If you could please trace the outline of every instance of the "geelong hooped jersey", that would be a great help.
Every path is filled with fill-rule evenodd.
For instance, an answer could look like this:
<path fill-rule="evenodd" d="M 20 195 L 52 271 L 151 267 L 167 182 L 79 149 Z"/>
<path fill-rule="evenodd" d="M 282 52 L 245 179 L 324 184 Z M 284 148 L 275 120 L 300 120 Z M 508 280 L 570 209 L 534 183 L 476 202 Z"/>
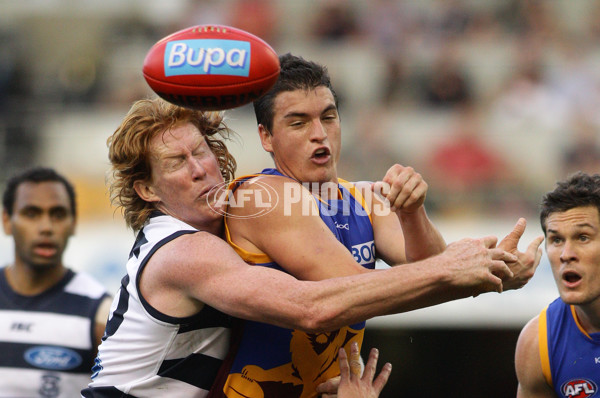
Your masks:
<path fill-rule="evenodd" d="M 539 318 L 539 342 L 542 370 L 548 384 L 552 386 L 559 397 L 574 398 L 600 397 L 600 333 L 587 333 L 580 325 L 573 306 L 565 304 L 559 297 L 542 311 Z"/>
<path fill-rule="evenodd" d="M 122 279 L 121 286 L 113 302 L 106 329 L 93 370 L 92 381 L 82 393 L 84 397 L 108 398 L 119 397 L 159 398 L 172 397 L 201 398 L 207 395 L 229 348 L 230 327 L 232 318 L 206 305 L 199 313 L 191 317 L 179 318 L 169 316 L 152 307 L 140 293 L 139 282 L 142 271 L 153 254 L 167 243 L 183 235 L 198 232 L 195 228 L 172 217 L 157 213 L 152 216 L 147 224 L 138 234 L 127 265 L 127 275 Z"/>
<path fill-rule="evenodd" d="M 85 273 L 78 273 L 68 270 L 62 280 L 49 290 L 34 296 L 23 296 L 14 292 L 7 282 L 4 267 L 0 271 L 0 398 L 72 398 L 78 396 L 80 392 L 89 382 L 95 354 L 94 322 L 99 305 L 107 295 L 105 288 L 98 282 Z"/>
<path fill-rule="evenodd" d="M 246 321 L 238 350 L 223 390 L 228 397 L 258 397 L 271 398 L 316 397 L 316 385 L 340 374 L 337 359 L 339 348 L 344 347 L 349 352 L 351 342 L 362 344 L 365 322 L 363 322 L 326 333 L 311 334 L 296 330 L 282 328 L 262 323 Z M 340 180 L 338 184 L 339 195 L 337 199 L 326 201 L 316 197 L 314 199 L 318 205 L 320 216 L 336 237 L 341 242 L 352 252 L 357 262 L 368 268 L 375 268 L 375 253 L 373 229 L 370 215 L 366 208 L 362 197 L 352 184 Z M 263 254 L 250 253 L 232 244 L 228 231 L 226 232 L 229 242 L 248 263 L 257 266 L 266 266 L 284 271 L 282 267 Z M 275 170 L 266 169 L 261 174 L 281 175 Z M 255 176 L 240 177 L 239 182 Z M 233 185 L 235 190 L 239 183 Z M 290 179 L 293 184 L 298 183 Z"/>

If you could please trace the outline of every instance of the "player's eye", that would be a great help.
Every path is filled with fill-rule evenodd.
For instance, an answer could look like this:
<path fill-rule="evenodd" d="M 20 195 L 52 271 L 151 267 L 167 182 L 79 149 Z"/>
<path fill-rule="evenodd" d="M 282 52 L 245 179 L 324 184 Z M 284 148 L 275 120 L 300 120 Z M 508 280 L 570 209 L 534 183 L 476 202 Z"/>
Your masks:
<path fill-rule="evenodd" d="M 203 149 L 198 149 L 193 152 L 192 155 L 193 156 L 196 158 L 202 158 L 206 156 L 207 152 L 206 150 L 202 148 Z"/>
<path fill-rule="evenodd" d="M 584 234 L 580 235 L 578 239 L 582 242 L 586 242 L 590 240 L 589 236 Z"/>
<path fill-rule="evenodd" d="M 66 208 L 64 208 L 60 207 L 62 208 L 57 208 L 52 210 L 50 214 L 53 219 L 58 220 L 62 220 L 67 218 L 68 214 L 68 212 Z"/>
<path fill-rule="evenodd" d="M 173 157 L 168 159 L 165 163 L 166 168 L 169 169 L 174 169 L 180 167 L 184 162 L 185 161 L 185 157 L 181 156 L 177 157 Z"/>
<path fill-rule="evenodd" d="M 42 212 L 38 209 L 30 207 L 26 208 L 25 208 L 19 213 L 23 216 L 29 218 L 34 218 L 40 215 L 41 213 Z"/>
<path fill-rule="evenodd" d="M 553 237 L 549 237 L 549 242 L 550 240 L 551 244 L 556 245 L 560 244 L 562 242 L 562 238 L 555 236 Z"/>

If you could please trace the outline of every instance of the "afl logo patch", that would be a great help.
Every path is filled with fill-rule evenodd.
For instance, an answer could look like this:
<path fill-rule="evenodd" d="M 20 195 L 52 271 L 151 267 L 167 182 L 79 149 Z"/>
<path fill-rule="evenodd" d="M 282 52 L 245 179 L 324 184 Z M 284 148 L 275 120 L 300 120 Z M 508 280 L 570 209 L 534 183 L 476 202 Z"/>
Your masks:
<path fill-rule="evenodd" d="M 571 398 L 586 398 L 595 396 L 597 391 L 597 387 L 594 382 L 586 379 L 575 379 L 562 384 L 561 391 L 564 397 Z"/>
<path fill-rule="evenodd" d="M 76 352 L 67 348 L 46 346 L 38 346 L 29 349 L 25 352 L 24 357 L 25 361 L 34 367 L 53 370 L 69 370 L 78 367 L 82 362 L 81 356 Z"/>
<path fill-rule="evenodd" d="M 259 180 L 254 180 L 247 183 L 251 188 L 239 188 L 234 192 L 229 189 L 229 183 L 225 182 L 215 186 L 207 194 L 208 206 L 216 213 L 232 218 L 238 218 L 242 219 L 259 217 L 272 211 L 279 202 L 279 196 L 276 190 L 269 185 Z M 251 214 L 240 215 L 232 214 L 227 211 L 229 208 L 244 207 L 247 203 L 252 205 L 253 213 Z"/>

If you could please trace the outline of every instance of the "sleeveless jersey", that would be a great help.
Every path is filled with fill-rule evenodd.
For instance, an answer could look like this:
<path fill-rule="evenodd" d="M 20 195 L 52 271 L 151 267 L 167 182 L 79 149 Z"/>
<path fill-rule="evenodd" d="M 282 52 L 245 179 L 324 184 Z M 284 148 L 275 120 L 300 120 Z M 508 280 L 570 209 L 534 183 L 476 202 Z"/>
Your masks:
<path fill-rule="evenodd" d="M 581 326 L 576 315 L 574 306 L 565 304 L 559 297 L 542 311 L 539 318 L 539 345 L 542 368 L 544 376 L 548 384 L 552 386 L 558 397 L 575 398 L 600 397 L 600 333 L 587 333 Z"/>
<path fill-rule="evenodd" d="M 94 329 L 96 313 L 100 304 L 107 296 L 107 292 L 101 284 L 86 273 L 78 273 L 68 270 L 60 282 L 45 292 L 34 296 L 24 296 L 14 292 L 7 282 L 4 267 L 0 273 L 0 397 L 21 398 L 70 398 L 78 396 L 80 392 L 89 382 L 95 354 L 95 342 Z"/>
<path fill-rule="evenodd" d="M 356 341 L 361 346 L 364 334 L 365 321 L 326 333 L 311 334 L 296 330 L 282 328 L 262 323 L 246 321 L 243 327 L 242 337 L 227 380 L 223 390 L 228 397 L 258 397 L 271 398 L 316 397 L 316 385 L 340 374 L 337 359 L 339 348 L 344 347 L 349 352 L 351 342 Z M 362 196 L 352 184 L 340 180 L 338 184 L 339 194 L 338 199 L 327 201 L 314 197 L 319 209 L 320 216 L 338 240 L 344 244 L 353 254 L 356 260 L 365 267 L 373 269 L 375 265 L 375 252 L 373 228 L 369 212 L 366 210 Z M 226 222 L 226 235 L 229 242 L 243 259 L 252 265 L 269 267 L 284 271 L 282 267 L 263 254 L 249 253 L 235 245 L 231 240 Z M 232 185 L 233 189 L 254 176 L 246 176 L 238 179 Z M 275 169 L 266 169 L 260 174 L 281 175 Z"/>
<path fill-rule="evenodd" d="M 113 302 L 106 329 L 93 370 L 92 381 L 87 388 L 81 392 L 84 397 L 106 398 L 119 397 L 135 397 L 154 398 L 175 397 L 198 398 L 207 396 L 229 347 L 230 326 L 232 318 L 206 305 L 197 315 L 183 318 L 169 316 L 152 307 L 140 293 L 139 284 L 141 273 L 152 255 L 165 244 L 183 235 L 198 232 L 195 228 L 174 218 L 157 212 L 138 234 L 127 264 L 127 274 L 122 280 L 121 285 Z"/>

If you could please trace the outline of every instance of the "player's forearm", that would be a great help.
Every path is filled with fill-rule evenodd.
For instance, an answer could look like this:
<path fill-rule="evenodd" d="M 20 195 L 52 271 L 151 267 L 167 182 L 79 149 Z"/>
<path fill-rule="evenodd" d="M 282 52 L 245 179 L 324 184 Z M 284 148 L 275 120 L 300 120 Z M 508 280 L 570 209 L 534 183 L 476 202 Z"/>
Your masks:
<path fill-rule="evenodd" d="M 316 291 L 305 291 L 307 305 L 303 310 L 313 314 L 305 327 L 314 332 L 331 330 L 378 316 L 405 312 L 438 304 L 448 301 L 471 296 L 474 292 L 475 287 L 470 288 L 453 284 L 451 275 L 446 272 L 447 267 L 438 267 L 432 264 L 442 259 L 432 258 L 418 263 L 397 266 L 387 270 L 370 273 L 365 275 L 340 278 L 319 282 L 322 286 Z"/>
<path fill-rule="evenodd" d="M 402 312 L 434 305 L 448 300 L 466 297 L 471 294 L 468 290 L 452 287 L 451 277 L 443 270 L 447 267 L 436 267 L 429 263 L 442 259 L 432 258 L 421 262 L 372 272 L 365 274 L 331 279 L 315 282 L 299 281 L 281 272 L 253 266 L 255 272 L 247 272 L 247 283 L 228 293 L 226 298 L 208 300 L 210 305 L 239 318 L 273 324 L 282 327 L 313 332 L 329 331 L 378 316 Z"/>
<path fill-rule="evenodd" d="M 440 253 L 447 247 L 444 239 L 439 231 L 428 217 L 423 206 L 413 213 L 400 213 L 399 218 L 404 234 L 406 257 L 408 262 L 418 261 Z"/>
<path fill-rule="evenodd" d="M 504 262 L 516 260 L 516 256 L 498 249 L 492 249 L 496 241 L 493 236 L 480 239 L 466 239 L 450 244 L 444 252 L 421 261 L 359 275 L 324 280 L 316 282 L 299 281 L 285 273 L 265 267 L 247 266 L 232 267 L 236 272 L 226 272 L 214 282 L 207 280 L 203 281 L 202 297 L 198 299 L 224 312 L 240 318 L 269 323 L 284 327 L 312 332 L 332 330 L 377 316 L 408 311 L 501 288 L 502 278 L 510 271 Z"/>
<path fill-rule="evenodd" d="M 378 316 L 396 313 L 400 313 L 437 304 L 455 298 L 468 296 L 468 294 L 459 295 L 455 292 L 450 292 L 444 276 L 431 267 L 430 272 L 419 267 L 409 267 L 402 265 L 391 269 L 367 275 L 363 280 L 350 282 L 340 297 L 331 297 L 331 304 L 332 310 L 329 317 L 322 319 L 324 329 L 328 329 L 327 322 L 346 324 L 351 324 Z M 330 328 L 338 325 L 331 325 Z"/>

